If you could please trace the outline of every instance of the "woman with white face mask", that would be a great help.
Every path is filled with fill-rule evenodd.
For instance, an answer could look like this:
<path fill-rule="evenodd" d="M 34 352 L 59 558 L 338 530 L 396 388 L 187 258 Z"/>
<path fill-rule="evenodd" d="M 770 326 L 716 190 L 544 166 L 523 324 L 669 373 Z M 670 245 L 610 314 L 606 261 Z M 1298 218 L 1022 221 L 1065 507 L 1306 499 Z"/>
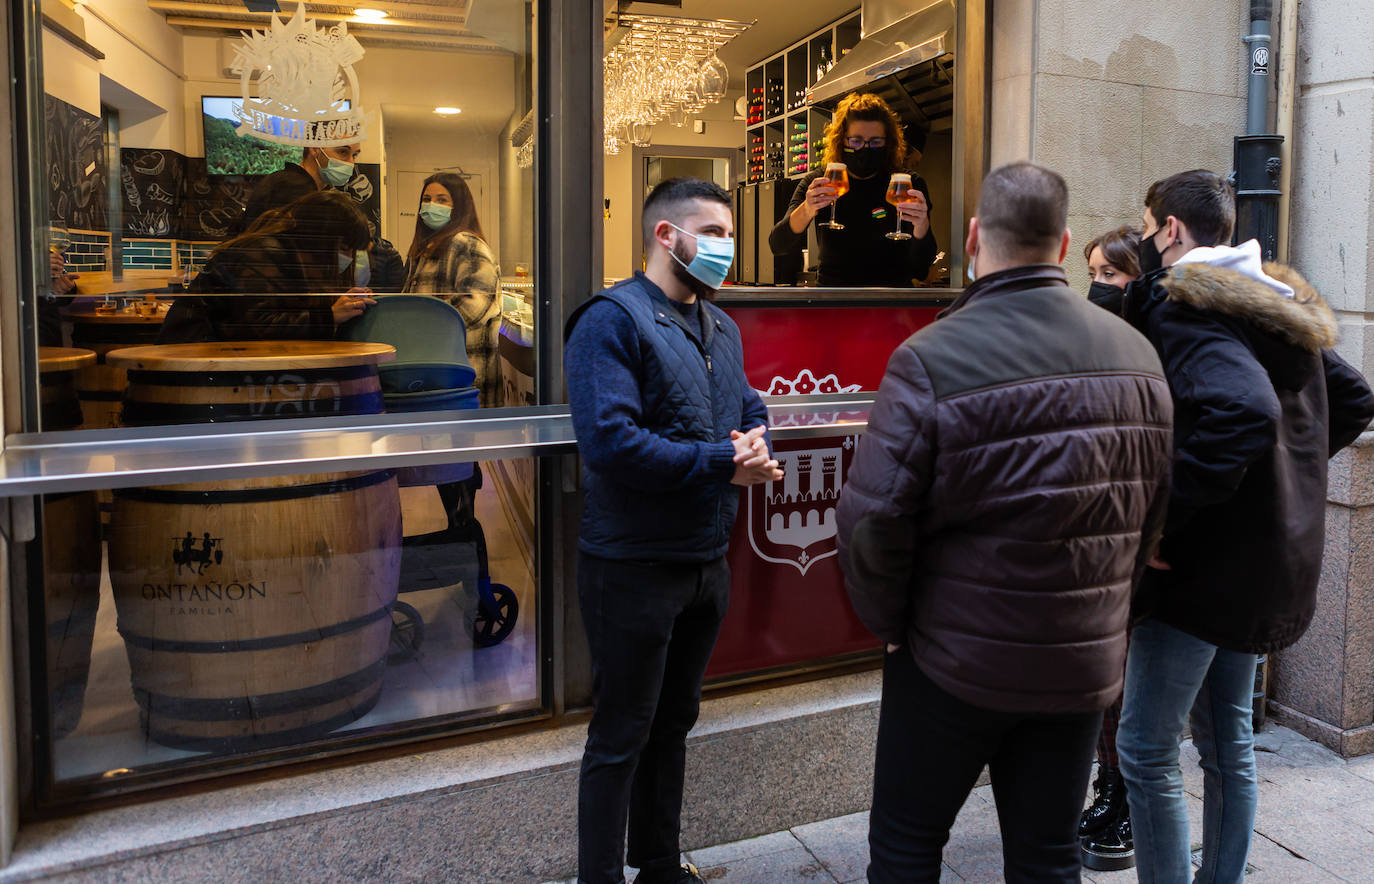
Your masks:
<path fill-rule="evenodd" d="M 458 309 L 466 324 L 467 357 L 476 374 L 481 407 L 495 407 L 501 405 L 501 382 L 498 347 L 501 318 L 497 267 L 476 215 L 474 199 L 465 180 L 459 174 L 439 172 L 426 179 L 422 188 L 415 232 L 406 265 L 405 293 L 422 293 L 442 297 Z"/>

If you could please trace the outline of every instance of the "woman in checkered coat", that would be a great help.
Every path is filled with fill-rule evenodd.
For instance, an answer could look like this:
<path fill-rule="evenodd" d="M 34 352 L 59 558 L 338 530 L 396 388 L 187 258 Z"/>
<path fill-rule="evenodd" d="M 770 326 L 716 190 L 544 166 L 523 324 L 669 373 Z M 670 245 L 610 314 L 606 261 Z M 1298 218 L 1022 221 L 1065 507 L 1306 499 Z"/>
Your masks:
<path fill-rule="evenodd" d="M 422 189 L 415 234 L 406 265 L 405 293 L 422 293 L 444 298 L 460 312 L 466 324 L 467 357 L 474 369 L 483 407 L 499 407 L 502 385 L 498 353 L 498 343 L 501 318 L 497 266 L 481 229 L 470 188 L 460 175 L 441 171 L 427 178 Z"/>

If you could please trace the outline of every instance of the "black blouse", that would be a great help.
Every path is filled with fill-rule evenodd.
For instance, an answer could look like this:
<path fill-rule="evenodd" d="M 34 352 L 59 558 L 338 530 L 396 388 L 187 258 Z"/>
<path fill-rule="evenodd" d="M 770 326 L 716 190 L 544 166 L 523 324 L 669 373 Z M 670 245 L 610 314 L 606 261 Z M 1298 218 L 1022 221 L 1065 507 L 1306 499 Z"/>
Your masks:
<path fill-rule="evenodd" d="M 867 179 L 850 178 L 850 191 L 833 205 L 836 220 L 846 226 L 840 231 L 823 226 L 829 220 L 831 208 L 822 209 L 815 220 L 820 251 L 819 284 L 823 286 L 913 287 L 913 280 L 925 278 L 939 249 L 933 229 L 922 239 L 892 240 L 884 235 L 896 231 L 896 209 L 884 200 L 890 175 L 879 174 Z M 806 244 L 806 232 L 794 233 L 790 226 L 790 214 L 804 202 L 808 186 L 824 173 L 814 172 L 798 183 L 787 212 L 770 233 L 769 244 L 774 255 L 799 254 Z M 929 189 L 922 178 L 913 176 L 913 187 L 921 192 L 930 207 Z M 904 222 L 903 231 L 911 233 L 911 226 Z"/>

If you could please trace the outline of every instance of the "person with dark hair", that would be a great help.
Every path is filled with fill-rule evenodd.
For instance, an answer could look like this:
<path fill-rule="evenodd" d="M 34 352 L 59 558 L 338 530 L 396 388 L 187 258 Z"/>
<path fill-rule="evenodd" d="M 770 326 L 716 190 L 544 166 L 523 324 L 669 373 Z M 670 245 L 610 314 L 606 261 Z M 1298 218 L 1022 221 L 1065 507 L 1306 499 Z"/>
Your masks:
<path fill-rule="evenodd" d="M 1106 871 L 1130 868 L 1134 863 L 1134 845 L 1128 806 L 1116 748 L 1116 736 L 1123 701 L 1119 696 L 1104 712 L 1096 752 L 1098 771 L 1093 783 L 1094 801 L 1081 815 L 1078 832 L 1082 843 L 1084 865 L 1090 869 Z M 1088 296 L 1090 301 L 1118 316 L 1123 313 L 1125 288 L 1139 273 L 1138 251 L 1140 232 L 1136 227 L 1124 225 L 1092 239 L 1083 249 L 1091 280 Z"/>
<path fill-rule="evenodd" d="M 739 488 L 783 478 L 768 449 L 766 408 L 744 374 L 740 332 L 728 315 L 711 303 L 734 259 L 731 199 L 718 185 L 694 178 L 670 178 L 654 188 L 643 207 L 646 269 L 591 298 L 573 313 L 566 328 L 565 369 L 571 414 L 583 465 L 584 498 L 577 569 L 578 597 L 592 662 L 594 706 L 581 767 L 578 801 L 579 883 L 624 884 L 626 825 L 629 829 L 628 864 L 639 869 L 637 884 L 702 884 L 694 867 L 680 865 L 679 837 L 687 734 L 697 717 L 704 674 L 729 602 L 730 571 L 725 556 L 739 501 Z"/>
<path fill-rule="evenodd" d="M 854 608 L 867 627 L 886 643 L 870 827 L 868 880 L 877 884 L 937 882 L 950 827 L 985 765 L 989 767 L 1002 833 L 1007 882 L 1079 882 L 1081 869 L 1077 828 L 1102 712 L 1121 692 L 1131 591 L 1163 523 L 1169 469 L 1171 401 L 1158 357 L 1139 333 L 1071 290 L 1061 264 L 1069 247 L 1066 182 L 1047 168 L 1023 162 L 998 167 L 986 176 L 965 245 L 975 278 L 937 322 L 917 332 L 893 353 L 840 499 L 837 519 L 840 564 Z"/>
<path fill-rule="evenodd" d="M 322 190 L 343 190 L 357 174 L 356 161 L 361 152 L 361 145 L 356 143 L 329 147 L 306 147 L 301 164 L 288 163 L 281 169 L 259 180 L 247 200 L 244 211 L 231 232 L 235 235 L 248 229 L 266 212 L 283 207 L 306 195 Z M 404 275 L 403 260 L 391 242 L 379 236 L 374 228 L 368 252 L 369 279 L 359 283 L 376 292 L 400 292 Z"/>
<path fill-rule="evenodd" d="M 352 199 L 336 191 L 314 191 L 281 208 L 267 211 L 244 233 L 218 246 L 188 289 L 188 296 L 177 298 L 161 328 L 159 343 L 237 340 L 286 339 L 331 339 L 341 324 L 357 316 L 374 303 L 367 288 L 356 285 L 357 274 L 371 240 L 367 221 Z"/>
<path fill-rule="evenodd" d="M 1117 740 L 1135 839 L 1137 871 L 1141 882 L 1192 881 L 1188 814 L 1179 764 L 1179 736 L 1188 721 L 1204 775 L 1203 849 L 1198 881 L 1239 882 L 1243 879 L 1258 800 L 1252 726 L 1252 693 L 1257 654 L 1272 653 L 1297 642 L 1313 619 L 1323 544 L 1328 458 L 1357 438 L 1374 417 L 1374 396 L 1361 374 L 1333 353 L 1338 322 L 1316 291 L 1291 268 L 1262 263 L 1258 241 L 1228 246 L 1235 218 L 1234 192 L 1223 177 L 1198 169 L 1155 182 L 1146 195 L 1139 255 L 1142 274 L 1126 291 L 1125 315 L 1158 351 L 1172 390 L 1176 417 L 1168 518 L 1139 588 L 1126 672 L 1124 705 Z"/>
<path fill-rule="evenodd" d="M 1085 247 L 1084 256 L 1089 266 L 1090 278 L 1089 300 L 1118 316 L 1122 315 L 1124 308 L 1124 292 L 1128 284 L 1140 275 L 1138 252 L 1141 230 L 1127 224 L 1092 239 Z"/>
<path fill-rule="evenodd" d="M 826 146 L 822 168 L 799 181 L 787 212 L 770 233 L 769 244 L 774 255 L 797 254 L 805 248 L 807 230 L 826 206 L 832 207 L 833 220 L 843 225 L 842 230 L 818 223 L 816 233 L 820 249 L 820 286 L 910 287 L 927 276 L 939 248 L 930 225 L 931 202 L 928 187 L 920 176 L 911 176 L 910 186 L 919 198 L 893 207 L 885 200 L 891 174 L 906 172 L 909 152 L 905 132 L 894 111 L 877 95 L 855 92 L 843 98 L 825 132 Z M 849 189 L 841 200 L 823 169 L 836 162 L 846 166 Z M 893 211 L 912 227 L 909 239 L 889 238 L 895 229 Z"/>
<path fill-rule="evenodd" d="M 498 353 L 501 312 L 498 272 L 494 258 L 483 234 L 471 191 L 461 174 L 441 172 L 429 176 L 423 184 L 413 241 L 407 259 L 403 292 L 429 294 L 444 298 L 460 312 L 466 325 L 467 357 L 477 375 L 476 383 L 484 408 L 501 405 L 502 383 Z"/>

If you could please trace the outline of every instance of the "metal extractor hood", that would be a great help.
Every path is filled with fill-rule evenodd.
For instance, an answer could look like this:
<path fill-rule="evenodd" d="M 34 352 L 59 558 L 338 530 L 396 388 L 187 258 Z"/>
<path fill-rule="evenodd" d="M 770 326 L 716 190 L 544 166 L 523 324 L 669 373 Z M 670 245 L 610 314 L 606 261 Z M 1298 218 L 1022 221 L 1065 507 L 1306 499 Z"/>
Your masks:
<path fill-rule="evenodd" d="M 825 106 L 835 104 L 846 94 L 953 51 L 956 14 L 954 0 L 865 0 L 862 11 L 863 38 L 827 72 L 807 93 L 807 104 Z"/>

